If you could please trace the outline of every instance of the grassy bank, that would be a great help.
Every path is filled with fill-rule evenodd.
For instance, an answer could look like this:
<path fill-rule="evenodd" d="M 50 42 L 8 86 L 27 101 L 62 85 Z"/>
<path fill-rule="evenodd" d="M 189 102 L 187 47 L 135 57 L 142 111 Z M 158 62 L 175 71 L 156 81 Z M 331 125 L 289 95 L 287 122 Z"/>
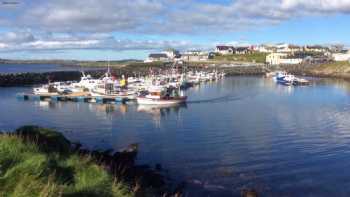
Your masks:
<path fill-rule="evenodd" d="M 332 62 L 324 64 L 319 65 L 312 68 L 311 67 L 311 72 L 321 75 L 322 75 L 340 76 L 350 78 L 350 64 L 348 61 L 344 61 L 342 62 Z"/>
<path fill-rule="evenodd" d="M 91 152 L 77 148 L 72 148 L 72 144 L 65 138 L 61 134 L 51 130 L 32 126 L 27 126 L 17 129 L 15 133 L 0 134 L 0 196 L 26 197 L 35 196 L 107 196 L 135 196 L 141 194 L 144 196 L 153 196 L 157 194 L 155 189 L 151 191 L 147 188 L 156 188 L 153 183 L 147 183 L 145 175 L 140 175 L 141 171 L 152 177 L 152 182 L 155 175 L 147 171 L 141 169 L 134 166 L 134 160 L 135 154 L 128 152 L 117 153 L 111 156 L 106 153 Z"/>
<path fill-rule="evenodd" d="M 342 78 L 346 79 L 350 79 L 350 63 L 346 61 L 342 62 L 332 62 L 321 64 L 310 65 L 308 64 L 288 65 L 278 66 L 274 66 L 269 69 L 273 70 L 284 70 L 290 73 L 298 75 L 304 75 L 318 77 Z"/>
<path fill-rule="evenodd" d="M 242 62 L 259 63 L 265 63 L 266 59 L 266 57 L 267 53 L 251 53 L 249 54 L 238 54 L 220 55 L 216 55 L 214 58 L 215 61 L 235 61 Z"/>

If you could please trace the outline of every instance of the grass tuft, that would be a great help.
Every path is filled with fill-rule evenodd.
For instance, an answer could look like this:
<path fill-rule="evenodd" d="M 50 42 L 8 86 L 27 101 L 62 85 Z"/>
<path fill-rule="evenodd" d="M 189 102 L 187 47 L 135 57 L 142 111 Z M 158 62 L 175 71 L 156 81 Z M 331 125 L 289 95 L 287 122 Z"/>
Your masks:
<path fill-rule="evenodd" d="M 60 134 L 51 130 L 33 126 L 26 126 L 16 130 L 15 134 L 0 134 L 0 196 L 8 197 L 26 197 L 77 196 L 100 196 L 104 197 L 115 196 L 133 196 L 133 194 L 125 183 L 115 181 L 115 180 L 109 172 L 90 158 L 82 156 L 70 151 L 70 143 Z"/>

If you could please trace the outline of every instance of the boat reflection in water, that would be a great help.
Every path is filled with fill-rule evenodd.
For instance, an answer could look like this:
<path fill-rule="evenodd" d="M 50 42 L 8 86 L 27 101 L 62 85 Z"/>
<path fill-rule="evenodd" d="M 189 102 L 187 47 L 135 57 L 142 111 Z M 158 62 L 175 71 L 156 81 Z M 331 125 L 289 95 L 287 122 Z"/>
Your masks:
<path fill-rule="evenodd" d="M 160 122 L 162 117 L 170 116 L 170 114 L 175 113 L 179 118 L 181 109 L 186 109 L 187 107 L 186 103 L 182 103 L 184 104 L 170 105 L 138 105 L 137 110 L 137 112 L 141 112 L 146 113 L 151 115 L 156 126 L 159 127 L 160 127 Z"/>

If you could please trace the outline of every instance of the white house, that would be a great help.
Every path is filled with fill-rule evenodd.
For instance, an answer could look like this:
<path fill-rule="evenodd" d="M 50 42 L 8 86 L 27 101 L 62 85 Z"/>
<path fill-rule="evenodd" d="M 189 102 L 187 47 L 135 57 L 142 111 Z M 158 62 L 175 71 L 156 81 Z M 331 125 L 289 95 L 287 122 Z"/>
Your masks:
<path fill-rule="evenodd" d="M 280 60 L 280 64 L 292 64 L 290 65 L 300 64 L 304 61 L 303 60 L 302 58 L 281 58 Z"/>
<path fill-rule="evenodd" d="M 266 45 L 257 45 L 259 46 L 254 46 L 253 50 L 258 52 L 265 53 L 273 53 L 276 49 L 275 47 Z"/>
<path fill-rule="evenodd" d="M 178 51 L 174 49 L 168 49 L 164 51 L 164 55 L 165 53 L 169 59 L 173 59 L 179 57 L 180 55 L 179 51 Z"/>
<path fill-rule="evenodd" d="M 289 64 L 298 64 L 302 63 L 303 59 L 301 58 L 297 58 L 287 57 L 290 55 L 287 53 L 272 53 L 266 56 L 266 63 L 272 65 Z"/>
<path fill-rule="evenodd" d="M 333 53 L 332 55 L 332 59 L 335 61 L 349 61 L 350 59 L 350 51 L 347 51 L 347 53 Z"/>
<path fill-rule="evenodd" d="M 272 65 L 279 65 L 281 61 L 282 56 L 283 57 L 285 57 L 289 54 L 283 53 L 271 53 L 267 55 L 266 58 L 266 63 Z"/>

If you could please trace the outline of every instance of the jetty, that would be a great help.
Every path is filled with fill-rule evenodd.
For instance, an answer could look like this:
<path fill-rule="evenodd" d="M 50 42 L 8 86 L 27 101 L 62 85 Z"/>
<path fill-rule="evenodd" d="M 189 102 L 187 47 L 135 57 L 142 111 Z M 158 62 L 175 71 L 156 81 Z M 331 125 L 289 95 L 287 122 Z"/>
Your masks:
<path fill-rule="evenodd" d="M 120 102 L 124 103 L 129 100 L 128 98 L 124 98 L 111 96 L 90 96 L 89 93 L 78 93 L 66 95 L 54 94 L 50 93 L 46 94 L 42 94 L 38 95 L 29 93 L 20 93 L 16 95 L 17 99 L 24 100 L 45 101 L 66 101 L 79 102 L 100 103 L 111 103 L 116 102 L 120 103 Z"/>

